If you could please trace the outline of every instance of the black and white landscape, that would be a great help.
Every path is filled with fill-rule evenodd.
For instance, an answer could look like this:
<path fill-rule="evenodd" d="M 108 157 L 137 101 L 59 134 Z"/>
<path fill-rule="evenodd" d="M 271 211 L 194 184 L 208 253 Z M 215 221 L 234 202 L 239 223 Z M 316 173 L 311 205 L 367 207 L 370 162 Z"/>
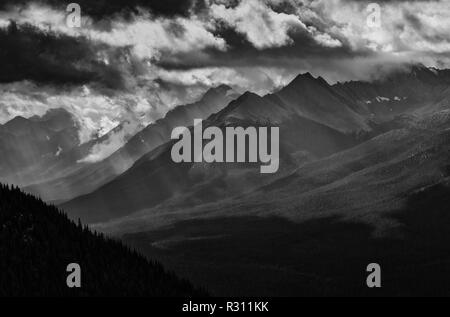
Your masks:
<path fill-rule="evenodd" d="M 334 0 L 219 0 L 129 1 L 77 0 L 81 10 L 80 26 L 71 26 L 65 0 L 30 1 L 1 1 L 0 10 L 0 183 L 0 241 L 0 296 L 9 296 L 357 296 L 450 296 L 450 4 L 446 1 L 372 1 Z M 279 127 L 279 169 L 273 174 L 260 174 L 260 164 L 249 163 L 173 162 L 171 132 L 178 127 L 192 127 L 194 119 L 203 119 L 203 127 Z M 81 289 L 66 288 L 66 264 L 79 263 L 85 276 Z M 369 288 L 366 282 L 370 262 L 381 266 L 381 287 Z"/>

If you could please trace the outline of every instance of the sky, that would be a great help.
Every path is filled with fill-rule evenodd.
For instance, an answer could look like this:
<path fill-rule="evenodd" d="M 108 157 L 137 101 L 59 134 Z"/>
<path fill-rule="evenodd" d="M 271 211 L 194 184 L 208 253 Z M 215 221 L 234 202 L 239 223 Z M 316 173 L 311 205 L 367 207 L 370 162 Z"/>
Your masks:
<path fill-rule="evenodd" d="M 2 0 L 0 6 L 0 124 L 18 115 L 27 116 L 44 113 L 50 108 L 64 107 L 74 114 L 82 127 L 80 137 L 83 143 L 95 136 L 104 134 L 122 122 L 126 122 L 127 131 L 116 140 L 117 146 L 130 134 L 161 117 L 171 108 L 196 100 L 209 88 L 225 83 L 240 92 L 249 90 L 262 95 L 282 87 L 299 74 L 307 71 L 330 82 L 374 79 L 394 68 L 413 63 L 421 63 L 429 67 L 450 68 L 450 1 L 414 1 L 288 0 L 77 0 L 81 10 L 81 26 L 75 27 L 66 21 L 71 16 L 67 9 L 68 1 L 56 0 L 29 1 L 25 0 Z"/>

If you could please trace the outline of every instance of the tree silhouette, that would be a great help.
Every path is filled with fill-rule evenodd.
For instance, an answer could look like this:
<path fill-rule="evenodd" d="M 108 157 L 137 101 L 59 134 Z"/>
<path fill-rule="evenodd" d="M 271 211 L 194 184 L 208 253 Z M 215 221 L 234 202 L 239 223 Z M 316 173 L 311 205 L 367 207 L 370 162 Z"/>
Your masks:
<path fill-rule="evenodd" d="M 22 192 L 19 188 L 0 184 L 0 296 L 130 296 L 167 297 L 204 296 L 206 292 L 195 288 L 188 282 L 165 270 L 160 264 L 146 259 L 120 242 L 106 237 L 102 233 L 91 232 L 87 226 L 83 227 L 80 221 L 76 224 L 68 219 L 66 215 L 55 207 L 46 205 L 43 201 Z M 66 284 L 67 275 L 66 268 L 69 263 L 78 263 L 81 267 L 81 288 L 68 288 Z"/>

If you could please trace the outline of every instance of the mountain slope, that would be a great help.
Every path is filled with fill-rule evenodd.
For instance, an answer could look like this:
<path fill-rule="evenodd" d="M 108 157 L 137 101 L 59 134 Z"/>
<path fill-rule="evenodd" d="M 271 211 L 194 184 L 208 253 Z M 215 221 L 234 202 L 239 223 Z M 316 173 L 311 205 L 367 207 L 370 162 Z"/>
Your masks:
<path fill-rule="evenodd" d="M 223 122 L 226 117 L 230 117 L 257 122 L 270 122 L 274 124 L 283 121 L 292 116 L 298 116 L 310 120 L 346 134 L 358 131 L 370 130 L 370 128 L 367 124 L 367 118 L 361 109 L 357 109 L 357 105 L 350 99 L 346 99 L 334 92 L 334 89 L 322 77 L 314 78 L 309 72 L 298 76 L 285 87 L 277 92 L 261 97 L 250 92 L 245 93 L 240 99 L 238 103 L 236 102 L 221 111 L 214 119 Z"/>
<path fill-rule="evenodd" d="M 338 83 L 332 86 L 335 92 L 343 97 L 352 99 L 363 109 L 369 114 L 369 118 L 373 121 L 385 121 L 393 118 L 393 117 L 406 112 L 410 113 L 421 108 L 426 104 L 434 104 L 440 101 L 442 97 L 449 96 L 448 90 L 450 85 L 450 80 L 447 71 L 430 69 L 422 65 L 413 65 L 406 68 L 402 68 L 391 72 L 384 77 L 372 82 L 365 82 L 355 81 L 343 83 Z"/>
<path fill-rule="evenodd" d="M 46 200 L 66 200 L 92 191 L 111 180 L 125 171 L 137 160 L 143 155 L 168 141 L 173 128 L 177 126 L 184 126 L 192 124 L 193 120 L 197 118 L 203 119 L 207 117 L 211 114 L 218 111 L 237 96 L 229 86 L 221 85 L 206 92 L 204 96 L 197 102 L 190 104 L 176 107 L 167 113 L 165 117 L 148 126 L 134 136 L 120 149 L 104 160 L 90 164 L 82 163 L 78 163 L 69 171 L 63 175 L 50 180 L 38 182 L 25 188 L 26 191 L 38 195 Z"/>
<path fill-rule="evenodd" d="M 208 287 L 214 295 L 290 296 L 449 296 L 449 221 L 448 207 L 450 196 L 450 111 L 446 110 L 413 122 L 409 128 L 392 130 L 350 149 L 302 166 L 294 173 L 259 189 L 250 194 L 232 200 L 186 208 L 175 206 L 158 206 L 95 228 L 117 234 L 147 254 L 159 258 L 175 270 Z M 367 263 L 379 263 L 382 269 L 382 288 L 376 290 L 365 287 Z M 227 284 L 221 283 L 225 279 L 233 282 Z"/>
<path fill-rule="evenodd" d="M 430 116 L 413 124 L 409 128 L 395 129 L 380 135 L 352 148 L 324 158 L 304 163 L 294 171 L 242 195 L 229 199 L 191 205 L 182 205 L 168 201 L 163 204 L 148 208 L 123 218 L 96 226 L 106 232 L 128 232 L 143 231 L 175 222 L 193 219 L 240 216 L 281 216 L 299 222 L 314 218 L 339 215 L 345 218 L 370 223 L 382 232 L 397 225 L 389 219 L 389 211 L 401 208 L 411 194 L 433 185 L 448 182 L 450 175 L 449 161 L 450 137 L 448 128 L 450 127 L 450 114 L 448 110 Z"/>
<path fill-rule="evenodd" d="M 4 180 L 20 182 L 26 178 L 21 176 L 24 171 L 34 165 L 52 159 L 56 156 L 75 147 L 79 144 L 79 139 L 78 134 L 79 128 L 75 120 L 71 114 L 63 109 L 51 109 L 44 116 L 40 117 L 35 116 L 28 119 L 21 117 L 16 117 L 10 121 L 0 126 L 0 151 L 2 155 L 0 158 L 0 176 Z"/>
<path fill-rule="evenodd" d="M 280 128 L 280 148 L 281 170 L 275 175 L 260 175 L 257 164 L 176 164 L 172 160 L 170 155 L 172 142 L 166 144 L 144 156 L 127 171 L 110 182 L 89 194 L 81 196 L 62 205 L 71 217 L 79 217 L 88 222 L 99 222 L 123 216 L 142 209 L 150 208 L 172 198 L 181 206 L 189 206 L 218 200 L 248 192 L 259 186 L 270 183 L 276 177 L 281 177 L 293 171 L 304 158 L 320 158 L 353 146 L 365 139 L 363 130 L 369 128 L 360 117 L 343 102 L 337 103 L 340 99 L 333 94 L 329 85 L 320 78 L 316 79 L 309 74 L 301 75 L 279 93 L 263 97 L 247 92 L 217 113 L 210 116 L 204 123 L 204 127 L 211 125 L 223 128 L 233 126 L 276 126 Z M 310 105 L 304 99 L 296 98 L 304 94 L 311 95 L 320 94 L 321 98 Z M 319 114 L 327 109 L 330 113 L 329 118 L 342 118 L 335 121 L 339 129 L 331 127 L 332 124 Z"/>
<path fill-rule="evenodd" d="M 38 182 L 44 182 L 70 174 L 82 167 L 90 164 L 81 161 L 98 147 L 108 144 L 116 135 L 120 135 L 125 139 L 129 138 L 129 122 L 124 122 L 101 137 L 96 137 L 85 143 L 81 143 L 79 138 L 80 128 L 78 123 L 71 113 L 64 109 L 51 109 L 41 117 L 35 116 L 29 118 L 17 117 L 0 127 L 0 145 L 5 152 L 0 160 L 0 166 L 5 166 L 0 171 L 0 180 L 6 183 L 13 183 L 24 188 Z"/>
<path fill-rule="evenodd" d="M 115 241 L 105 238 L 101 235 L 92 233 L 87 229 L 68 220 L 65 215 L 58 210 L 29 195 L 24 194 L 18 189 L 0 185 L 0 296 L 186 296 L 205 295 L 188 283 L 165 271 L 163 267 L 156 263 L 147 261 L 146 259 Z M 81 288 L 70 289 L 66 285 L 66 268 L 69 263 L 78 263 L 81 267 Z"/>
<path fill-rule="evenodd" d="M 430 107 L 429 113 L 436 110 L 436 100 L 446 99 L 445 80 L 439 86 L 433 72 L 421 68 L 410 73 L 392 74 L 399 80 L 398 87 L 406 87 L 409 82 L 415 83 L 427 90 L 424 98 L 414 103 L 412 91 L 407 102 L 395 111 L 383 114 L 382 105 L 378 114 L 372 116 L 371 110 L 364 101 L 365 97 L 351 98 L 349 90 L 343 91 L 341 85 L 330 86 L 322 78 L 314 78 L 309 74 L 300 75 L 287 86 L 278 92 L 263 97 L 247 92 L 217 113 L 210 116 L 204 125 L 211 125 L 223 128 L 231 126 L 276 126 L 280 128 L 280 170 L 274 175 L 261 175 L 255 164 L 174 164 L 170 157 L 171 142 L 156 151 L 148 154 L 126 172 L 106 185 L 87 195 L 77 198 L 63 205 L 70 215 L 84 219 L 89 222 L 100 222 L 131 214 L 138 211 L 155 208 L 159 204 L 158 210 L 187 208 L 208 203 L 213 203 L 236 196 L 246 195 L 260 187 L 292 176 L 295 171 L 310 160 L 318 160 L 355 146 L 376 136 L 396 129 L 409 128 L 417 122 L 416 115 L 425 116 L 417 111 Z M 387 137 L 386 144 L 369 150 L 382 157 L 384 152 L 398 142 Z M 289 191 L 281 196 L 294 201 L 299 192 Z M 392 90 L 389 77 L 382 86 Z M 378 91 L 380 83 L 374 83 L 369 90 Z M 405 145 L 399 144 L 399 149 L 415 140 L 411 137 Z M 357 147 L 353 157 L 360 157 Z M 434 95 L 430 91 L 439 91 L 439 95 Z M 342 169 L 339 174 L 346 171 Z"/>

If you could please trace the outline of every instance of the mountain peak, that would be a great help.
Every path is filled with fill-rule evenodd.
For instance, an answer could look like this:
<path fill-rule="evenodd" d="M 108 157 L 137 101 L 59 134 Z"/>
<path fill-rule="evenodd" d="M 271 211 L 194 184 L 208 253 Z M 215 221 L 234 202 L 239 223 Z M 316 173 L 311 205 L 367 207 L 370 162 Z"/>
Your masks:
<path fill-rule="evenodd" d="M 262 98 L 258 95 L 250 91 L 246 91 L 245 93 L 240 96 L 237 100 L 238 101 L 247 101 L 255 98 L 259 99 Z"/>
<path fill-rule="evenodd" d="M 3 127 L 9 129 L 15 130 L 20 128 L 21 127 L 26 126 L 30 123 L 29 119 L 26 118 L 22 116 L 17 116 L 12 119 L 4 124 Z"/>
<path fill-rule="evenodd" d="M 298 80 L 309 79 L 315 79 L 313 75 L 309 72 L 305 72 L 307 73 L 302 73 L 296 76 L 296 79 L 295 77 L 294 81 Z"/>
<path fill-rule="evenodd" d="M 232 89 L 231 87 L 225 84 L 221 84 L 218 86 L 210 89 L 213 89 L 221 91 L 227 91 Z"/>
<path fill-rule="evenodd" d="M 315 83 L 327 86 L 329 86 L 329 84 L 321 77 L 320 76 L 316 78 L 309 72 L 304 73 L 300 74 L 294 78 L 288 86 L 292 86 L 301 85 L 307 83 Z"/>
<path fill-rule="evenodd" d="M 228 91 L 232 90 L 233 89 L 229 86 L 224 84 L 219 85 L 219 86 L 208 89 L 201 99 L 201 100 L 205 101 L 211 98 L 215 98 L 219 95 L 224 95 L 228 93 Z"/>
<path fill-rule="evenodd" d="M 431 69 L 420 63 L 419 64 L 415 64 L 410 66 L 409 69 L 408 74 L 417 77 L 415 76 L 426 75 L 435 75 L 435 74 Z"/>
<path fill-rule="evenodd" d="M 321 87 L 325 88 L 329 88 L 331 86 L 320 76 L 316 78 L 310 73 L 308 72 L 306 73 L 300 74 L 286 86 L 280 91 L 290 91 L 295 90 L 293 91 L 302 90 L 310 90 L 312 89 L 313 91 L 320 88 Z"/>

